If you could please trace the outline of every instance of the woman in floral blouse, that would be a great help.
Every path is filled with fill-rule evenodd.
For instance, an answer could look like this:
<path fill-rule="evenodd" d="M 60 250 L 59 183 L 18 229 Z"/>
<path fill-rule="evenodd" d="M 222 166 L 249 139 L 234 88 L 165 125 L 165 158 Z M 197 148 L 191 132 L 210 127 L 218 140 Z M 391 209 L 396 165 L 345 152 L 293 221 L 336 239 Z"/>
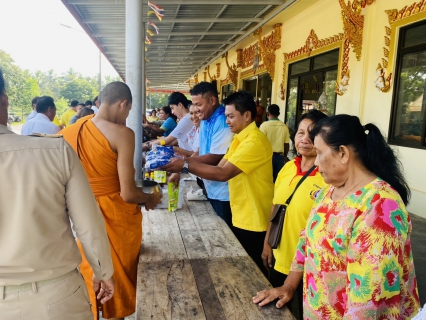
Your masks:
<path fill-rule="evenodd" d="M 376 126 L 371 123 L 363 127 L 356 116 L 338 115 L 321 120 L 311 132 L 317 153 L 316 164 L 328 185 L 319 192 L 307 222 L 306 228 L 302 232 L 290 273 L 282 287 L 260 292 L 253 298 L 253 302 L 262 306 L 278 298 L 277 307 L 281 307 L 292 298 L 295 289 L 303 276 L 304 300 L 304 319 L 409 319 L 419 312 L 419 300 L 410 240 L 411 220 L 405 208 L 410 195 L 410 191 L 400 170 L 399 162 Z"/>

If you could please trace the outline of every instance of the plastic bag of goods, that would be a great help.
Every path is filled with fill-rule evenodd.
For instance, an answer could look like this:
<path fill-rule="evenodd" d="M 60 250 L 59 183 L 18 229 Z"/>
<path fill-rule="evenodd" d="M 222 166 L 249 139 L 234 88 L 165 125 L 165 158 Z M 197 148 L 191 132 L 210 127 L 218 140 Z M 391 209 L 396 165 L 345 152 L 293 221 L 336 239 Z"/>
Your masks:
<path fill-rule="evenodd" d="M 147 153 L 146 157 L 145 168 L 147 171 L 151 171 L 163 166 L 169 163 L 170 159 L 174 157 L 174 153 L 173 148 L 172 146 L 163 146 L 153 145 L 152 150 Z"/>

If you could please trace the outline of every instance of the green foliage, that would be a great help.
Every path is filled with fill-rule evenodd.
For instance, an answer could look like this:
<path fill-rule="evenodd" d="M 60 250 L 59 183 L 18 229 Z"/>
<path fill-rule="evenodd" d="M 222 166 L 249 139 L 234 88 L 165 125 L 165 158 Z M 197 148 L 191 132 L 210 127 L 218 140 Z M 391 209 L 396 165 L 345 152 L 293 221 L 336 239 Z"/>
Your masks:
<path fill-rule="evenodd" d="M 163 93 L 149 93 L 147 99 L 147 109 L 161 108 L 162 107 L 168 105 L 168 96 L 170 95 Z"/>
<path fill-rule="evenodd" d="M 71 68 L 65 74 L 58 76 L 52 69 L 46 72 L 37 71 L 33 74 L 26 70 L 24 70 L 17 66 L 11 56 L 4 51 L 0 50 L 0 67 L 3 71 L 5 79 L 7 92 L 9 97 L 10 109 L 10 113 L 25 117 L 32 111 L 31 100 L 36 96 L 42 96 L 46 95 L 54 98 L 57 109 L 57 114 L 60 115 L 67 110 L 68 106 L 72 100 L 77 100 L 81 102 L 88 100 L 93 100 L 98 94 L 98 76 L 89 77 L 85 77 Z M 102 87 L 108 83 L 115 81 L 122 81 L 119 77 L 106 76 L 102 82 Z"/>

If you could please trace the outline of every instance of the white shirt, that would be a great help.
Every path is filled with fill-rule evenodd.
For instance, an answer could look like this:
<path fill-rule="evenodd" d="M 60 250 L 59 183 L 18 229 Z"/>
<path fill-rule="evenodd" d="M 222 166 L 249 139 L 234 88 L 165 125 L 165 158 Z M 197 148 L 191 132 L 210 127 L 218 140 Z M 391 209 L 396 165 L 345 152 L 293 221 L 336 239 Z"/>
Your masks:
<path fill-rule="evenodd" d="M 191 122 L 190 118 L 190 114 L 188 113 L 181 119 L 175 128 L 170 134 L 171 136 L 175 137 L 178 141 L 179 147 L 183 149 L 191 151 L 192 149 L 189 143 L 188 142 L 188 135 L 187 137 L 188 131 L 189 133 L 193 126 L 192 120 Z"/>
<path fill-rule="evenodd" d="M 37 113 L 34 109 L 28 116 L 26 120 L 26 122 L 27 122 L 32 119 L 35 118 L 36 114 L 37 116 Z"/>
<path fill-rule="evenodd" d="M 30 135 L 34 133 L 55 134 L 59 132 L 60 128 L 51 122 L 49 118 L 45 115 L 41 113 L 38 113 L 34 118 L 24 124 L 21 131 L 21 135 Z"/>
<path fill-rule="evenodd" d="M 94 114 L 98 114 L 97 113 L 99 109 L 96 105 L 92 105 L 91 109 L 94 111 Z"/>
<path fill-rule="evenodd" d="M 188 143 L 190 146 L 192 151 L 197 152 L 199 148 L 199 134 L 200 130 L 198 126 L 198 128 L 194 125 L 187 135 L 188 139 Z"/>

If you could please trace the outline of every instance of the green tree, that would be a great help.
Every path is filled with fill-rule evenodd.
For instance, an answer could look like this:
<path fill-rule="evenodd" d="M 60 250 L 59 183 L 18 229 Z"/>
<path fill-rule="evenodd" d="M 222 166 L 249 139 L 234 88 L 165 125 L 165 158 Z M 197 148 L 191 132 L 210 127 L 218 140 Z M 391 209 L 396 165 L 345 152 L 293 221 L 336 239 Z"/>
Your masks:
<path fill-rule="evenodd" d="M 11 56 L 4 51 L 0 50 L 0 68 L 3 70 L 10 103 L 10 113 L 23 116 L 31 112 L 31 99 L 41 93 L 36 78 L 27 70 L 23 70 L 15 64 Z"/>
<path fill-rule="evenodd" d="M 151 91 L 148 95 L 147 100 L 147 109 L 161 108 L 162 107 L 167 105 L 168 103 L 168 96 L 170 95 L 163 93 L 151 93 Z"/>
<path fill-rule="evenodd" d="M 96 82 L 94 82 L 92 78 L 85 78 L 80 74 L 76 72 L 71 68 L 65 75 L 61 77 L 60 82 L 60 96 L 62 97 L 70 103 L 73 100 L 77 100 L 83 102 L 87 100 L 91 100 L 98 94 L 97 89 Z"/>

